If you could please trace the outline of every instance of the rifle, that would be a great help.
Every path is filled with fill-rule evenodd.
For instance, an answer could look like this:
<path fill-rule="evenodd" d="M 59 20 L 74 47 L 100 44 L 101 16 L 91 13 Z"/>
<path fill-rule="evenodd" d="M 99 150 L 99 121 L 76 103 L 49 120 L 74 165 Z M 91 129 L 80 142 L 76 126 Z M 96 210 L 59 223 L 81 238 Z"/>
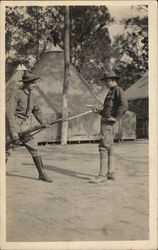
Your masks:
<path fill-rule="evenodd" d="M 19 135 L 20 138 L 17 140 L 16 141 L 12 139 L 9 139 L 6 143 L 6 148 L 10 148 L 9 147 L 11 144 L 20 143 L 20 139 L 24 138 L 27 135 L 31 133 L 36 132 L 33 134 L 36 134 L 40 132 L 47 127 L 44 126 L 46 125 L 41 124 L 30 128 L 25 131 L 21 132 Z M 64 122 L 72 120 L 76 118 L 81 117 L 85 115 L 87 115 L 93 112 L 92 110 L 89 110 L 87 111 L 71 117 L 67 117 L 63 119 L 61 118 L 55 121 L 50 122 L 49 125 L 53 125 L 60 122 Z"/>
<path fill-rule="evenodd" d="M 95 112 L 94 110 L 97 109 L 95 110 L 101 111 L 103 108 L 103 106 L 99 105 L 99 106 L 88 104 L 84 106 L 91 108 L 92 111 Z"/>
<path fill-rule="evenodd" d="M 90 108 L 97 107 L 95 105 L 87 104 L 85 106 Z"/>

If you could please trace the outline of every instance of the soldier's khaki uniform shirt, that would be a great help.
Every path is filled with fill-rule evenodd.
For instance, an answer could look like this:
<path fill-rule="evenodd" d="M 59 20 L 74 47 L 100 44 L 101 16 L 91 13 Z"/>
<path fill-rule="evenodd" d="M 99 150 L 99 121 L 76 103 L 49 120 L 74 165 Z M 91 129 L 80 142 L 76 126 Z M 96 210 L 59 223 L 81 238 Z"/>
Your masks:
<path fill-rule="evenodd" d="M 123 90 L 119 86 L 115 86 L 110 89 L 104 101 L 104 105 L 103 103 L 104 108 L 103 109 L 100 113 L 101 116 L 107 118 L 105 117 L 111 116 L 119 120 L 128 108 L 128 103 L 125 95 Z"/>
<path fill-rule="evenodd" d="M 7 110 L 7 117 L 9 122 L 10 130 L 11 133 L 15 132 L 19 132 L 19 126 L 20 122 L 23 123 L 29 119 L 31 114 L 31 112 L 40 123 L 43 123 L 44 120 L 43 119 L 42 114 L 37 101 L 36 97 L 32 91 L 30 92 L 26 89 L 22 88 L 17 90 L 13 93 L 8 105 Z M 29 104 L 29 108 L 28 106 Z"/>
<path fill-rule="evenodd" d="M 100 139 L 99 150 L 102 151 L 100 150 L 110 149 L 113 143 L 114 137 L 117 131 L 119 126 L 118 121 L 127 110 L 128 108 L 128 103 L 125 95 L 123 89 L 116 85 L 110 89 L 104 101 L 104 105 L 103 109 L 100 113 L 101 117 L 102 116 L 101 120 Z M 114 123 L 107 121 L 107 118 L 110 116 L 114 117 L 117 121 Z"/>

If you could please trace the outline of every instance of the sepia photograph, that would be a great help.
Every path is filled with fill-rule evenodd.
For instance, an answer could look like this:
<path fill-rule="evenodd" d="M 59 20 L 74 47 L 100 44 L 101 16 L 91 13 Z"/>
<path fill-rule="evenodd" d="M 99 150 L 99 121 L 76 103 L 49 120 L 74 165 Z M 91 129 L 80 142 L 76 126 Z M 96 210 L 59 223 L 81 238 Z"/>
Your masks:
<path fill-rule="evenodd" d="M 1 84 L 2 88 L 1 123 L 1 162 L 2 166 L 1 204 L 1 250 L 14 249 L 50 249 L 54 250 L 61 249 L 115 249 L 138 249 L 157 250 L 157 138 L 157 90 L 157 57 L 156 35 L 157 29 L 157 1 L 152 1 L 106 1 L 100 2 L 72 1 L 68 2 L 54 1 L 2 1 L 0 6 L 1 10 Z"/>

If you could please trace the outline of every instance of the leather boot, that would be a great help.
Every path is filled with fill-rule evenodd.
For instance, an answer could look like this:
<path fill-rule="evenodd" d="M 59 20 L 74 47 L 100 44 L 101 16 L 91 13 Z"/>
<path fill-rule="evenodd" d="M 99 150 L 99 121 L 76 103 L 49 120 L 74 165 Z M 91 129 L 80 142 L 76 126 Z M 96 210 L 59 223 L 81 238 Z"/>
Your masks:
<path fill-rule="evenodd" d="M 102 150 L 102 149 L 99 150 L 100 154 L 100 164 L 99 175 L 90 179 L 89 181 L 90 183 L 94 183 L 98 184 L 99 183 L 103 183 L 107 180 L 106 176 L 107 162 L 107 150 L 105 149 Z"/>
<path fill-rule="evenodd" d="M 52 181 L 47 175 L 45 172 L 45 171 L 42 160 L 41 156 L 34 156 L 32 157 L 34 162 L 39 174 L 39 180 L 41 180 L 47 182 L 52 182 Z"/>
<path fill-rule="evenodd" d="M 107 166 L 107 161 L 108 157 L 107 153 L 107 149 L 103 149 L 105 150 L 100 150 L 100 165 L 99 176 L 104 176 L 105 177 L 106 176 Z"/>
<path fill-rule="evenodd" d="M 115 162 L 114 155 L 113 147 L 111 147 L 108 151 L 108 171 L 106 175 L 108 180 L 114 180 L 115 179 L 114 176 L 114 166 Z"/>

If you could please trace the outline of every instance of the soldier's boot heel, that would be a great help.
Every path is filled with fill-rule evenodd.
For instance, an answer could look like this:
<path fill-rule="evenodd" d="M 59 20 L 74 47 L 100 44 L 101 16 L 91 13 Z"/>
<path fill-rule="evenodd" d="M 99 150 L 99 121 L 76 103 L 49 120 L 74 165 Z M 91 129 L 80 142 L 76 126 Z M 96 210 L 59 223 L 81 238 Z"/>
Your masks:
<path fill-rule="evenodd" d="M 34 162 L 39 174 L 39 180 L 41 180 L 47 182 L 52 182 L 52 181 L 47 175 L 44 168 L 41 156 L 34 156 L 33 159 Z"/>
<path fill-rule="evenodd" d="M 39 177 L 39 181 L 40 180 L 47 182 L 52 182 L 52 180 L 48 177 L 46 173 L 45 172 L 41 175 L 40 173 Z"/>
<path fill-rule="evenodd" d="M 107 179 L 110 180 L 115 180 L 114 174 L 109 172 L 106 174 Z"/>

